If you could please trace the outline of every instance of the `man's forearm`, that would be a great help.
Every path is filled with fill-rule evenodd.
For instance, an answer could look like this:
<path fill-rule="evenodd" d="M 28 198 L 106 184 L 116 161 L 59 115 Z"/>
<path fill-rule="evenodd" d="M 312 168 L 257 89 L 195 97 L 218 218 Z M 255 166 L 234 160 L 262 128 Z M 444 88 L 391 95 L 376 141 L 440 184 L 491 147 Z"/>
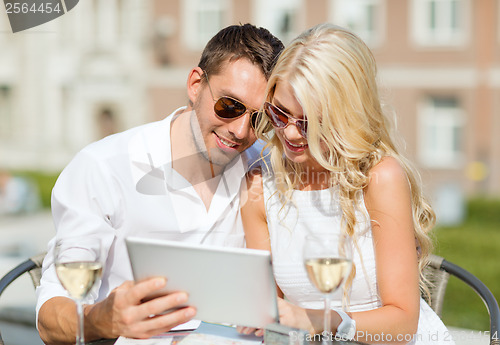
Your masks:
<path fill-rule="evenodd" d="M 68 344 L 74 344 L 77 330 L 77 320 L 76 305 L 74 301 L 65 297 L 54 297 L 43 304 L 39 311 L 38 322 L 38 328 L 40 336 L 44 343 L 49 345 Z M 97 333 L 97 330 L 93 329 L 92 323 L 86 321 L 84 326 L 85 332 L 85 341 L 95 340 L 101 338 Z M 88 314 L 86 307 L 85 314 Z"/>
<path fill-rule="evenodd" d="M 195 307 L 184 307 L 188 301 L 188 295 L 184 292 L 179 291 L 144 302 L 144 298 L 165 289 L 166 279 L 161 277 L 157 277 L 142 281 L 137 284 L 131 281 L 127 281 L 115 289 L 104 299 L 94 304 L 84 306 L 84 319 L 85 341 L 91 341 L 103 338 L 116 338 L 121 335 L 134 338 L 147 338 L 165 332 L 178 325 L 186 322 L 193 318 L 196 313 Z M 75 343 L 77 324 L 76 305 L 72 299 L 61 297 L 55 297 L 44 303 L 39 311 L 38 326 L 41 339 L 48 344 L 60 344 Z M 167 310 L 175 310 L 166 314 L 162 313 Z M 158 315 L 151 319 L 151 314 Z"/>

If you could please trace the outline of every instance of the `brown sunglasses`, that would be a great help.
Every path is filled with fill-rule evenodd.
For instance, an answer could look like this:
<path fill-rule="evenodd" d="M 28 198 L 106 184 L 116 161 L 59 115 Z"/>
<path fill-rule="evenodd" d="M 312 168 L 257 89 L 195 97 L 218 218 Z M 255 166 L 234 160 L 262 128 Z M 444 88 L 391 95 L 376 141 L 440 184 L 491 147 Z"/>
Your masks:
<path fill-rule="evenodd" d="M 208 75 L 205 71 L 203 71 L 214 103 L 214 111 L 216 115 L 220 118 L 225 119 L 234 119 L 238 118 L 242 116 L 248 111 L 250 112 L 250 121 L 252 128 L 256 129 L 258 110 L 251 111 L 245 104 L 235 99 L 228 96 L 223 96 L 216 100 L 215 98 L 209 82 Z"/>
<path fill-rule="evenodd" d="M 293 117 L 282 110 L 276 106 L 268 102 L 264 102 L 264 110 L 271 122 L 274 127 L 282 129 L 287 127 L 291 123 L 293 123 L 299 131 L 302 137 L 307 138 L 307 119 L 298 119 Z"/>

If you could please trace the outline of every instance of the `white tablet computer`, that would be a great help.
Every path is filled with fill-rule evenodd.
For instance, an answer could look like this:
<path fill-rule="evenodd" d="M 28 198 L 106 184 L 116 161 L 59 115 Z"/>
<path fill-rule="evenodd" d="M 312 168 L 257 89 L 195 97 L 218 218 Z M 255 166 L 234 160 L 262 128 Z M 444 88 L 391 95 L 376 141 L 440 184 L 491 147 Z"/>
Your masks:
<path fill-rule="evenodd" d="M 195 318 L 206 322 L 223 323 L 262 328 L 271 323 L 278 322 L 278 314 L 275 282 L 273 275 L 270 253 L 266 251 L 242 248 L 217 247 L 153 239 L 149 239 L 134 237 L 127 237 L 126 242 L 135 281 L 155 276 L 164 276 L 168 278 L 167 285 L 164 292 L 185 291 L 189 294 L 188 304 L 197 307 L 197 313 Z"/>

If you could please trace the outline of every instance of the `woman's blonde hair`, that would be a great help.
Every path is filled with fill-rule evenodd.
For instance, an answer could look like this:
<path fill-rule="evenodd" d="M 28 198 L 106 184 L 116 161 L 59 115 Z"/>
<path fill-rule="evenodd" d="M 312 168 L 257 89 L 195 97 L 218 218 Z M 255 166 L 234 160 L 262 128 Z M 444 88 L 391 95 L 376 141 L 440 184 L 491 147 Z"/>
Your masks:
<path fill-rule="evenodd" d="M 307 140 L 311 154 L 323 168 L 329 172 L 329 184 L 338 186 L 340 201 L 343 213 L 343 231 L 353 237 L 356 223 L 355 210 L 359 200 L 359 195 L 369 183 L 369 171 L 386 156 L 394 157 L 405 170 L 411 190 L 411 204 L 413 215 L 414 231 L 419 254 L 420 286 L 426 291 L 422 273 L 432 246 L 428 233 L 434 225 L 435 219 L 434 212 L 423 196 L 420 177 L 410 164 L 398 151 L 390 134 L 392 126 L 384 114 L 379 97 L 376 79 L 376 63 L 371 51 L 362 40 L 348 30 L 329 24 L 320 24 L 306 31 L 292 41 L 280 56 L 268 82 L 268 101 L 272 101 L 277 82 L 286 81 L 291 85 L 308 121 Z M 283 204 L 291 201 L 293 190 L 304 183 L 303 178 L 307 175 L 299 165 L 285 159 L 284 151 L 280 141 L 273 131 L 269 131 L 270 122 L 261 112 L 256 132 L 257 136 L 267 141 L 267 146 L 270 150 L 270 162 L 275 175 L 278 192 Z"/>

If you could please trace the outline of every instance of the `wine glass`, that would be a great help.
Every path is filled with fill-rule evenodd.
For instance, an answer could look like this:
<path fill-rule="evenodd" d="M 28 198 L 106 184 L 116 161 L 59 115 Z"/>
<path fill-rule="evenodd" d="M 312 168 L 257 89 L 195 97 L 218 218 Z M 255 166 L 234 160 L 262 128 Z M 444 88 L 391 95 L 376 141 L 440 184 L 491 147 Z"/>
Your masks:
<path fill-rule="evenodd" d="M 103 258 L 101 241 L 96 238 L 88 238 L 76 237 L 60 239 L 56 241 L 54 252 L 54 261 L 57 275 L 60 282 L 70 296 L 76 302 L 78 320 L 77 324 L 76 345 L 84 345 L 83 309 L 82 302 L 100 278 L 102 273 L 103 262 Z"/>
<path fill-rule="evenodd" d="M 351 271 L 352 265 L 352 243 L 351 238 L 347 235 L 332 233 L 315 233 L 306 236 L 303 248 L 303 256 L 305 267 L 308 277 L 311 282 L 318 290 L 324 294 L 324 313 L 323 344 L 331 344 L 332 337 L 331 328 L 331 295 L 342 286 Z"/>

